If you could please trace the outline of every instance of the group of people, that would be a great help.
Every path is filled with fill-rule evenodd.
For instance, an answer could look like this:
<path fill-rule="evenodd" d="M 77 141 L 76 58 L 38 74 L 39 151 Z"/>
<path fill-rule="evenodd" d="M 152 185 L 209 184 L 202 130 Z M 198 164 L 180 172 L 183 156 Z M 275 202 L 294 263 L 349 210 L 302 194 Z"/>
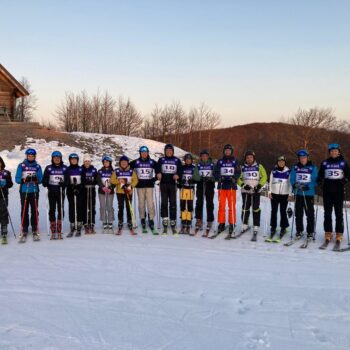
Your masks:
<path fill-rule="evenodd" d="M 280 212 L 280 228 L 278 240 L 282 238 L 289 226 L 288 216 L 295 216 L 296 231 L 295 238 L 301 238 L 304 231 L 303 216 L 306 215 L 306 227 L 307 239 L 312 239 L 315 232 L 315 213 L 314 206 L 315 188 L 320 185 L 323 192 L 325 244 L 331 241 L 333 232 L 332 213 L 334 208 L 336 220 L 335 228 L 336 244 L 340 244 L 344 230 L 343 206 L 344 198 L 344 188 L 350 176 L 349 168 L 341 153 L 340 145 L 334 143 L 328 146 L 329 158 L 323 161 L 319 169 L 311 162 L 308 151 L 303 149 L 298 151 L 296 164 L 289 168 L 283 155 L 279 156 L 269 178 L 263 165 L 257 161 L 254 151 L 249 150 L 245 152 L 243 165 L 239 163 L 234 154 L 233 146 L 228 144 L 223 147 L 222 158 L 214 163 L 208 150 L 201 151 L 196 165 L 191 154 L 186 154 L 182 161 L 174 155 L 174 146 L 168 143 L 164 149 L 164 156 L 157 161 L 150 158 L 148 147 L 142 146 L 139 150 L 139 158 L 132 161 L 125 155 L 121 156 L 115 168 L 112 159 L 109 155 L 102 156 L 102 166 L 98 171 L 92 164 L 90 155 L 84 155 L 82 165 L 79 165 L 79 156 L 75 153 L 69 154 L 69 165 L 64 164 L 61 152 L 53 151 L 51 162 L 43 172 L 36 160 L 36 151 L 31 148 L 25 151 L 26 158 L 18 166 L 14 181 L 19 184 L 21 204 L 21 227 L 20 242 L 25 242 L 31 225 L 33 240 L 39 240 L 39 184 L 47 189 L 49 209 L 48 216 L 51 235 L 51 239 L 63 239 L 62 226 L 64 215 L 64 200 L 68 199 L 70 230 L 66 237 L 80 236 L 83 228 L 86 234 L 95 234 L 96 198 L 98 194 L 100 206 L 100 218 L 105 232 L 114 232 L 113 224 L 115 220 L 113 204 L 116 195 L 118 206 L 118 227 L 115 234 L 121 234 L 124 226 L 124 211 L 126 210 L 127 225 L 131 234 L 135 234 L 136 221 L 132 203 L 135 189 L 138 197 L 138 211 L 143 232 L 147 233 L 147 225 L 154 235 L 158 233 L 154 219 L 158 218 L 163 227 L 162 234 L 167 235 L 169 226 L 173 234 L 178 234 L 176 226 L 177 216 L 177 192 L 179 188 L 181 219 L 181 228 L 179 233 L 194 235 L 203 230 L 203 237 L 213 238 L 228 228 L 227 239 L 234 238 L 250 230 L 249 221 L 252 211 L 253 230 L 252 241 L 256 240 L 259 229 L 261 212 L 260 199 L 262 189 L 267 188 L 271 202 L 270 241 L 274 238 L 277 231 L 277 213 Z M 5 167 L 5 162 L 0 158 L 0 219 L 3 244 L 7 242 L 8 225 L 11 218 L 8 208 L 8 191 L 13 185 L 11 173 Z M 241 189 L 242 203 L 242 227 L 240 232 L 236 234 L 236 198 L 238 185 Z M 217 227 L 214 234 L 210 234 L 215 220 L 214 209 L 215 186 L 218 191 Z M 296 196 L 294 210 L 288 204 L 292 195 Z M 159 202 L 155 194 L 154 186 L 159 186 Z M 206 226 L 203 221 L 204 206 L 206 211 Z M 192 231 L 192 222 L 195 217 L 195 227 Z"/>

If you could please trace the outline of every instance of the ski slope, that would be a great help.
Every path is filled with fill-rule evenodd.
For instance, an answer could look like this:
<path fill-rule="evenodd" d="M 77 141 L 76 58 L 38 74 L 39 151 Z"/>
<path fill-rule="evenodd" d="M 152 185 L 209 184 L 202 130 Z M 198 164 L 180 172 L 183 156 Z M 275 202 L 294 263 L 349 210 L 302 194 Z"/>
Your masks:
<path fill-rule="evenodd" d="M 93 236 L 52 241 L 47 236 L 45 191 L 41 191 L 40 212 L 41 241 L 18 244 L 10 230 L 8 246 L 0 246 L 1 279 L 0 290 L 0 349 L 81 350 L 212 350 L 270 349 L 277 350 L 350 349 L 350 282 L 349 273 L 350 253 L 335 253 L 330 250 L 322 251 L 318 249 L 323 237 L 319 234 L 307 250 L 299 249 L 299 243 L 289 247 L 264 242 L 264 233 L 268 229 L 269 201 L 263 198 L 261 232 L 256 243 L 250 242 L 251 233 L 247 232 L 240 239 L 227 241 L 221 236 L 214 240 L 184 236 L 156 236 L 141 234 L 131 237 L 126 230 L 122 236 L 98 233 Z M 39 151 L 38 161 L 42 164 L 48 163 L 50 153 L 57 145 L 37 140 L 28 140 L 28 145 L 34 145 Z M 19 229 L 19 205 L 17 189 L 12 189 L 10 197 L 10 209 L 17 233 Z M 23 151 L 16 150 L 0 152 L 11 171 L 23 157 Z M 322 232 L 323 210 L 318 208 L 318 233 Z M 73 150 L 67 146 L 59 146 L 65 156 Z M 238 193 L 238 216 L 240 212 L 241 201 Z"/>

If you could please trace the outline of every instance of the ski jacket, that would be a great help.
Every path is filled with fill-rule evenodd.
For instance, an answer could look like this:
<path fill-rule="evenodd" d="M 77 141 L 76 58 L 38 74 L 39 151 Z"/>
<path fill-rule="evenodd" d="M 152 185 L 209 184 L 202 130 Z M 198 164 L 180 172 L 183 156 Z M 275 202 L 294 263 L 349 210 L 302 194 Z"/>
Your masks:
<path fill-rule="evenodd" d="M 318 173 L 317 166 L 313 165 L 311 161 L 309 161 L 304 167 L 300 162 L 294 165 L 291 171 L 290 178 L 290 182 L 293 188 L 293 193 L 299 196 L 303 196 L 304 194 L 307 196 L 315 196 L 315 188 L 317 185 L 317 181 Z M 301 185 L 308 186 L 309 189 L 303 192 L 301 189 L 294 189 L 296 184 Z"/>
<path fill-rule="evenodd" d="M 193 181 L 197 183 L 208 182 L 214 183 L 215 181 L 215 175 L 214 173 L 215 169 L 215 165 L 211 158 L 209 158 L 207 162 L 200 161 L 195 167 L 193 175 Z"/>
<path fill-rule="evenodd" d="M 40 165 L 35 161 L 29 162 L 26 158 L 23 162 L 18 165 L 15 178 L 17 184 L 20 184 L 19 191 L 23 193 L 39 193 L 39 185 L 42 181 L 43 174 L 42 173 L 42 169 Z M 36 176 L 37 180 L 34 182 L 25 183 L 27 176 Z"/>
<path fill-rule="evenodd" d="M 153 188 L 156 180 L 155 178 L 156 166 L 156 161 L 155 161 L 149 157 L 145 159 L 141 158 L 134 160 L 130 163 L 130 167 L 135 170 L 138 180 L 137 188 Z"/>
<path fill-rule="evenodd" d="M 173 178 L 174 175 L 178 175 L 180 180 L 182 177 L 182 164 L 180 159 L 174 156 L 170 157 L 168 157 L 164 156 L 159 159 L 156 166 L 156 174 L 162 173 L 162 178 L 160 182 L 163 184 L 167 183 L 168 184 L 175 184 L 176 182 Z"/>
<path fill-rule="evenodd" d="M 63 191 L 67 187 L 69 183 L 68 174 L 67 169 L 68 171 L 68 167 L 61 162 L 61 163 L 57 165 L 52 162 L 52 164 L 47 166 L 45 168 L 42 182 L 43 186 L 47 188 L 50 191 L 55 191 L 59 192 L 60 190 L 60 186 L 61 184 Z"/>
<path fill-rule="evenodd" d="M 265 168 L 260 164 L 255 161 L 254 160 L 254 164 L 249 165 L 245 163 L 241 168 L 241 173 L 240 177 L 238 181 L 238 184 L 241 188 L 241 192 L 244 193 L 253 193 L 255 188 L 259 186 L 260 188 L 264 186 L 266 184 L 267 180 L 267 174 Z M 251 188 L 250 190 L 245 190 L 243 187 L 248 184 Z"/>
<path fill-rule="evenodd" d="M 180 180 L 179 181 L 179 187 L 182 188 L 186 188 L 191 189 L 194 187 L 193 176 L 195 167 L 193 164 L 189 165 L 187 165 L 185 164 L 182 169 L 182 176 Z"/>
<path fill-rule="evenodd" d="M 67 194 L 73 194 L 76 190 L 79 194 L 84 187 L 85 183 L 85 174 L 84 174 L 82 166 L 76 165 L 71 165 L 67 167 L 67 171 L 68 181 Z"/>
<path fill-rule="evenodd" d="M 111 179 L 111 183 L 116 186 L 116 193 L 119 194 L 124 194 L 124 186 L 125 186 L 121 180 L 127 181 L 126 182 L 126 186 L 131 186 L 131 190 L 137 186 L 138 180 L 136 173 L 129 165 L 124 169 L 120 167 L 118 167 L 113 173 Z"/>
<path fill-rule="evenodd" d="M 228 190 L 232 189 L 237 190 L 237 181 L 240 177 L 241 171 L 240 167 L 235 157 L 231 156 L 225 156 L 217 162 L 214 172 L 215 179 L 218 181 L 218 189 Z"/>
<path fill-rule="evenodd" d="M 11 172 L 5 169 L 1 170 L 0 171 L 0 187 L 6 199 L 8 197 L 9 189 L 13 187 L 13 184 Z M 1 193 L 0 196 L 0 201 L 3 200 L 2 195 Z"/>
<path fill-rule="evenodd" d="M 94 166 L 90 165 L 87 169 L 85 166 L 82 166 L 85 180 L 85 188 L 95 188 L 95 187 L 97 184 L 97 170 Z"/>
<path fill-rule="evenodd" d="M 113 190 L 110 194 L 114 194 L 114 190 L 115 186 L 111 183 L 111 178 L 114 172 L 114 170 L 112 166 L 107 168 L 105 167 L 100 168 L 97 173 L 97 179 L 98 191 L 100 194 L 104 194 L 103 189 L 104 187 L 108 187 Z"/>

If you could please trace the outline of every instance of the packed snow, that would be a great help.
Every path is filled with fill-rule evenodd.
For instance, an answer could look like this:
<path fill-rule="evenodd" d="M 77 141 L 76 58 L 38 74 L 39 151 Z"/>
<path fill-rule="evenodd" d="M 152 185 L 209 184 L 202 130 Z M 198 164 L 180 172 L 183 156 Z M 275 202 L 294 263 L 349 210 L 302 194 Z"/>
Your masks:
<path fill-rule="evenodd" d="M 41 241 L 18 244 L 9 230 L 9 245 L 0 247 L 2 274 L 0 309 L 0 349 L 81 350 L 214 350 L 269 349 L 275 350 L 350 349 L 350 283 L 349 272 L 350 252 L 338 253 L 318 250 L 322 240 L 323 209 L 319 206 L 316 242 L 307 249 L 299 249 L 300 243 L 285 248 L 282 244 L 265 243 L 270 207 L 268 199 L 262 198 L 262 218 L 260 234 L 256 243 L 250 241 L 250 231 L 237 240 L 226 241 L 220 235 L 216 240 L 203 239 L 200 232 L 196 237 L 180 236 L 155 236 L 148 234 L 129 235 L 126 230 L 121 237 L 102 233 L 99 223 L 97 235 L 53 241 L 48 240 L 46 217 L 46 190 L 42 189 L 40 197 L 40 217 Z M 38 160 L 43 167 L 49 163 L 51 151 L 58 148 L 65 156 L 74 151 L 82 155 L 84 150 L 40 140 L 27 139 L 27 145 L 38 149 Z M 138 147 L 146 141 L 154 157 L 161 154 L 164 145 L 150 140 L 120 138 L 115 136 L 123 152 L 133 158 L 137 156 Z M 0 152 L 13 176 L 18 163 L 22 160 L 24 151 L 17 147 L 13 150 Z M 20 214 L 18 188 L 14 187 L 10 195 L 10 211 L 17 235 L 19 231 Z M 94 160 L 95 166 L 100 167 L 101 150 L 98 137 L 91 135 L 80 135 L 94 142 L 98 155 Z M 241 199 L 237 192 L 237 211 L 240 216 Z M 184 151 L 176 149 L 176 153 L 182 155 Z M 346 235 L 342 246 L 347 246 Z M 65 232 L 69 229 L 66 219 Z"/>

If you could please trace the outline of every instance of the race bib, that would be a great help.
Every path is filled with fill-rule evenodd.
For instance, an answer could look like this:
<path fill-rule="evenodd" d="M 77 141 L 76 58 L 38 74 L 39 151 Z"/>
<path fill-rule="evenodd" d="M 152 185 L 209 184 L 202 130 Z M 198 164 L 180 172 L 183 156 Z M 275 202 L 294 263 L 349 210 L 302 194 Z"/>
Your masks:
<path fill-rule="evenodd" d="M 139 180 L 151 180 L 153 177 L 153 169 L 151 168 L 137 168 L 136 170 L 137 176 Z"/>
<path fill-rule="evenodd" d="M 102 177 L 101 180 L 104 186 L 109 186 L 110 180 L 110 178 L 108 177 Z"/>
<path fill-rule="evenodd" d="M 26 170 L 28 171 L 23 171 L 22 174 L 22 179 L 26 179 L 27 177 L 28 176 L 33 177 L 31 176 L 36 175 L 37 172 L 34 170 Z"/>
<path fill-rule="evenodd" d="M 126 182 L 126 184 L 130 184 L 132 179 L 132 177 L 130 176 L 121 176 L 119 182 L 121 180 L 125 180 Z"/>
<path fill-rule="evenodd" d="M 50 175 L 49 178 L 49 184 L 52 185 L 57 186 L 62 182 L 64 182 L 64 175 Z"/>
<path fill-rule="evenodd" d="M 211 177 L 213 176 L 213 170 L 199 170 L 199 173 L 200 177 L 206 177 L 204 178 Z"/>
<path fill-rule="evenodd" d="M 259 181 L 260 177 L 260 176 L 258 171 L 247 171 L 245 172 L 244 173 L 244 180 Z"/>
<path fill-rule="evenodd" d="M 326 169 L 325 172 L 325 178 L 328 179 L 336 180 L 340 180 L 344 178 L 344 171 L 341 169 Z"/>
<path fill-rule="evenodd" d="M 220 175 L 223 176 L 233 176 L 235 174 L 235 170 L 234 167 L 221 167 L 220 171 Z"/>
<path fill-rule="evenodd" d="M 311 181 L 311 174 L 305 173 L 297 173 L 296 176 L 296 182 L 302 184 L 310 183 Z"/>
<path fill-rule="evenodd" d="M 182 178 L 185 183 L 187 183 L 192 180 L 192 174 L 183 174 Z"/>
<path fill-rule="evenodd" d="M 173 164 L 162 164 L 162 173 L 165 174 L 176 174 L 177 170 L 177 165 Z"/>

